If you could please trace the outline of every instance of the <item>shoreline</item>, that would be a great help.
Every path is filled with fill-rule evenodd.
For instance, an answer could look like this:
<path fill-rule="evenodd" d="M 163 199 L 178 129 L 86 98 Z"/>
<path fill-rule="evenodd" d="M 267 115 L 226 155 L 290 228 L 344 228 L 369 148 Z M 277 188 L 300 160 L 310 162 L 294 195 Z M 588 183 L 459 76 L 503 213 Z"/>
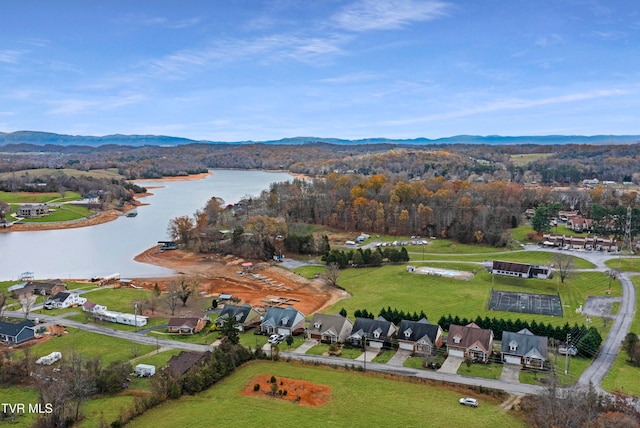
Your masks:
<path fill-rule="evenodd" d="M 93 216 L 67 222 L 51 223 L 31 223 L 13 224 L 12 226 L 0 228 L 0 233 L 21 232 L 28 232 L 54 230 L 60 230 L 94 226 L 113 221 L 139 206 L 149 205 L 138 200 L 153 195 L 153 193 L 147 192 L 134 195 L 134 203 L 127 206 L 123 211 L 112 209 L 100 212 Z M 150 180 L 143 179 L 137 180 L 131 180 L 131 182 L 150 181 L 164 181 L 168 182 L 175 181 L 187 181 L 203 179 L 215 173 L 209 172 L 186 176 L 174 177 L 168 177 Z M 147 189 L 161 188 L 164 186 L 148 186 Z"/>

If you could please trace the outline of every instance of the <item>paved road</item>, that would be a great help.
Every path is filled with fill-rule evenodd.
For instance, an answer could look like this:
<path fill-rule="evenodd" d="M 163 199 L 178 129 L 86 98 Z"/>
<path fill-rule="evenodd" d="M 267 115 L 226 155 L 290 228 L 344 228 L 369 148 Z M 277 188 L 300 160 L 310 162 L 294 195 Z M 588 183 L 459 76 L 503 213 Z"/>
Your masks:
<path fill-rule="evenodd" d="M 36 317 L 48 324 L 57 324 L 62 326 L 75 328 L 95 333 L 118 338 L 142 344 L 157 346 L 175 349 L 182 349 L 190 351 L 200 352 L 209 351 L 213 349 L 211 345 L 204 345 L 194 344 L 148 336 L 138 332 L 132 332 L 114 329 L 90 323 L 85 323 L 66 319 L 64 315 L 72 315 L 70 314 L 65 314 L 57 316 L 38 314 Z M 25 316 L 19 311 L 6 311 L 5 315 L 9 317 L 23 318 Z"/>
<path fill-rule="evenodd" d="M 636 310 L 635 289 L 628 274 L 622 273 L 619 277 L 622 287 L 622 299 L 619 312 L 615 317 L 610 332 L 602 346 L 598 356 L 577 381 L 578 386 L 585 386 L 592 384 L 601 392 L 600 383 L 612 365 L 620 349 L 622 341 L 628 332 Z M 487 379 L 470 377 L 427 370 L 419 370 L 377 363 L 366 362 L 366 370 L 463 384 L 473 386 L 482 386 L 496 389 L 519 395 L 530 394 L 540 394 L 545 389 L 538 386 Z M 148 345 L 201 352 L 214 349 L 212 345 L 199 345 L 147 336 L 140 333 L 118 330 L 93 324 L 67 320 L 64 315 L 56 316 L 42 315 L 38 314 L 38 318 L 48 323 L 54 323 L 69 327 L 72 327 Z M 342 358 L 319 356 L 296 353 L 282 352 L 280 357 L 339 366 L 359 366 L 365 363 Z M 595 252 L 576 252 L 572 254 L 585 259 L 597 266 L 592 270 L 603 271 L 610 270 L 604 263 L 618 255 Z M 527 245 L 525 250 L 558 252 L 558 250 L 546 249 L 536 246 Z M 24 316 L 20 311 L 5 311 L 5 316 L 20 318 Z"/>

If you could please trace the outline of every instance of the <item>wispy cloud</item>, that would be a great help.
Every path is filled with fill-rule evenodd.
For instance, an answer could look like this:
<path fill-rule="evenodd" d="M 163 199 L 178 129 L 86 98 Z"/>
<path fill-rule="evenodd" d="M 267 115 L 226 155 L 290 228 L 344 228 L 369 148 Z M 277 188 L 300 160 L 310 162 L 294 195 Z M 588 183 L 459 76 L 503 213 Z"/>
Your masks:
<path fill-rule="evenodd" d="M 447 15 L 450 8 L 450 4 L 437 0 L 361 0 L 348 6 L 333 17 L 334 22 L 342 29 L 358 32 L 362 31 L 398 29 L 411 23 L 433 20 Z"/>
<path fill-rule="evenodd" d="M 551 35 L 542 36 L 538 38 L 535 42 L 536 45 L 542 47 L 546 47 L 558 45 L 565 43 L 563 37 L 557 34 L 549 34 Z"/>
<path fill-rule="evenodd" d="M 142 101 L 145 97 L 139 94 L 118 97 L 111 97 L 98 100 L 93 100 L 70 98 L 50 101 L 47 103 L 55 107 L 46 112 L 48 114 L 76 114 L 91 111 L 102 111 L 115 109 L 127 105 L 136 103 Z"/>
<path fill-rule="evenodd" d="M 593 31 L 592 34 L 598 38 L 609 41 L 614 41 L 626 37 L 626 33 L 619 31 Z"/>
<path fill-rule="evenodd" d="M 560 96 L 535 99 L 523 99 L 515 98 L 496 101 L 465 109 L 437 114 L 410 119 L 385 122 L 391 125 L 404 125 L 454 119 L 475 115 L 500 111 L 516 110 L 543 106 L 610 97 L 628 94 L 628 91 L 617 89 L 606 89 L 602 90 L 598 90 L 568 94 Z"/>
<path fill-rule="evenodd" d="M 279 34 L 250 40 L 234 39 L 218 40 L 204 47 L 197 49 L 185 49 L 156 60 L 149 62 L 151 69 L 157 73 L 164 74 L 168 76 L 190 72 L 195 67 L 205 67 L 223 63 L 242 61 L 248 59 L 264 63 L 288 58 L 303 62 L 311 62 L 319 58 L 339 55 L 343 52 L 341 46 L 345 43 L 346 37 L 339 36 L 315 37 L 309 37 Z"/>
<path fill-rule="evenodd" d="M 193 27 L 202 22 L 203 18 L 201 17 L 195 17 L 183 19 L 173 20 L 163 16 L 143 16 L 131 14 L 127 14 L 121 21 L 128 24 L 142 25 L 152 27 L 159 27 L 171 29 L 181 29 Z"/>
<path fill-rule="evenodd" d="M 380 78 L 381 76 L 380 74 L 367 72 L 360 72 L 358 73 L 354 73 L 322 79 L 319 80 L 320 83 L 339 84 L 344 84 L 355 83 L 374 80 Z"/>
<path fill-rule="evenodd" d="M 0 63 L 5 63 L 14 64 L 19 63 L 21 59 L 27 51 L 21 50 L 0 50 Z"/>

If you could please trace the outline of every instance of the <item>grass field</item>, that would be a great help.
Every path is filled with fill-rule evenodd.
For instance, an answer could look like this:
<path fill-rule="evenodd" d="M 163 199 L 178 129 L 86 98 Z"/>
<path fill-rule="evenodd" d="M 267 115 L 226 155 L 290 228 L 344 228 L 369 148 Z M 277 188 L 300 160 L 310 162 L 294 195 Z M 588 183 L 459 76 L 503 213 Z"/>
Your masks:
<path fill-rule="evenodd" d="M 369 427 L 389 424 L 395 426 L 436 426 L 525 427 L 524 422 L 508 412 L 501 409 L 493 399 L 473 393 L 461 388 L 437 386 L 409 381 L 393 380 L 352 371 L 279 363 L 257 362 L 246 366 L 202 394 L 183 397 L 179 400 L 168 402 L 134 420 L 127 426 L 135 428 L 152 426 L 156 428 L 182 426 L 200 427 L 213 426 L 243 427 L 250 426 L 275 425 L 282 427 L 324 427 L 328 426 Z M 300 379 L 331 387 L 331 401 L 323 406 L 310 407 L 272 398 L 241 396 L 240 391 L 258 374 Z M 459 398 L 468 395 L 476 396 L 480 402 L 479 408 L 461 407 L 458 403 Z"/>
<path fill-rule="evenodd" d="M 601 387 L 605 390 L 611 392 L 618 390 L 629 395 L 640 396 L 640 368 L 632 366 L 627 362 L 628 356 L 626 352 L 621 350 L 616 359 L 612 367 L 601 383 Z M 629 331 L 640 335 L 640 316 L 638 313 L 638 305 L 640 305 L 640 295 L 638 292 L 640 288 L 640 276 L 634 276 L 632 281 L 636 289 L 636 314 Z"/>
<path fill-rule="evenodd" d="M 0 173 L 0 180 L 4 180 L 9 179 L 13 175 L 20 177 L 26 174 L 33 178 L 39 178 L 44 176 L 61 175 L 76 177 L 84 176 L 97 178 L 120 179 L 126 178 L 119 174 L 117 168 L 101 169 L 88 171 L 84 171 L 75 169 L 62 169 L 42 168 L 40 169 L 36 169 L 22 170 L 11 172 Z"/>
<path fill-rule="evenodd" d="M 30 348 L 31 353 L 37 358 L 51 353 L 57 351 L 63 353 L 63 359 L 71 353 L 76 353 L 88 359 L 98 357 L 106 365 L 114 361 L 130 360 L 132 358 L 146 354 L 156 350 L 155 346 L 139 344 L 125 340 L 71 328 L 67 328 L 68 333 L 58 337 L 53 337 L 47 341 L 35 345 Z"/>
<path fill-rule="evenodd" d="M 553 153 L 528 153 L 526 154 L 514 154 L 509 156 L 509 161 L 516 166 L 525 166 L 540 159 L 544 159 L 548 157 L 553 155 Z"/>
<path fill-rule="evenodd" d="M 553 257 L 555 253 L 550 252 L 532 251 L 517 251 L 515 252 L 504 252 L 496 254 L 486 254 L 474 255 L 460 254 L 456 255 L 436 254 L 425 253 L 424 257 L 419 253 L 409 253 L 411 259 L 409 263 L 413 263 L 417 264 L 422 262 L 439 261 L 452 261 L 472 263 L 480 263 L 489 260 L 499 260 L 532 264 L 545 265 L 550 265 L 553 261 Z M 595 266 L 587 260 L 575 256 L 571 256 L 577 269 L 590 269 Z"/>
<path fill-rule="evenodd" d="M 35 218 L 26 218 L 20 221 L 26 223 L 60 222 L 76 220 L 88 217 L 92 215 L 92 211 L 84 207 L 65 204 L 51 209 L 50 214 L 46 216 Z"/>
<path fill-rule="evenodd" d="M 640 258 L 636 257 L 631 258 L 629 257 L 619 257 L 619 258 L 607 260 L 606 262 L 606 266 L 612 269 L 615 269 L 626 272 L 640 272 Z"/>
<path fill-rule="evenodd" d="M 389 307 L 404 311 L 419 312 L 423 309 L 431 321 L 436 322 L 441 316 L 454 315 L 474 319 L 479 315 L 483 317 L 527 320 L 562 325 L 567 322 L 571 325 L 585 323 L 584 317 L 574 311 L 586 300 L 588 295 L 599 296 L 604 295 L 608 285 L 609 278 L 602 272 L 582 272 L 562 283 L 557 279 L 545 280 L 515 278 L 497 275 L 493 276 L 484 270 L 479 270 L 471 281 L 463 281 L 454 279 L 409 273 L 402 265 L 375 268 L 349 269 L 343 270 L 337 283 L 350 293 L 351 297 L 336 303 L 324 313 L 335 313 L 344 307 L 351 318 L 356 309 L 366 309 L 377 314 L 383 308 Z M 556 294 L 559 290 L 566 315 L 562 318 L 496 311 L 488 311 L 487 305 L 492 285 L 496 290 L 514 291 L 545 294 Z M 620 285 L 613 287 L 612 296 L 621 296 Z"/>
<path fill-rule="evenodd" d="M 2 201 L 10 204 L 33 203 L 43 203 L 60 202 L 71 201 L 81 199 L 81 195 L 79 193 L 70 191 L 66 192 L 64 199 L 60 193 L 50 192 L 46 192 L 42 193 L 38 192 L 8 192 L 0 191 L 0 201 Z"/>

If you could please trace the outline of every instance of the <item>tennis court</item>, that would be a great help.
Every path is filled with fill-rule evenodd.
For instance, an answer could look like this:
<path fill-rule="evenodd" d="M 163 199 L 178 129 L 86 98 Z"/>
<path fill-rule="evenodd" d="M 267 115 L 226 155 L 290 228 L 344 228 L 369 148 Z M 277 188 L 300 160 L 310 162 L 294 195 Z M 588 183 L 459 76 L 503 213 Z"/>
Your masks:
<path fill-rule="evenodd" d="M 561 301 L 559 295 L 553 295 L 529 293 L 500 291 L 492 290 L 489 302 L 489 310 L 497 310 L 511 312 L 535 314 L 562 317 L 563 313 Z"/>

